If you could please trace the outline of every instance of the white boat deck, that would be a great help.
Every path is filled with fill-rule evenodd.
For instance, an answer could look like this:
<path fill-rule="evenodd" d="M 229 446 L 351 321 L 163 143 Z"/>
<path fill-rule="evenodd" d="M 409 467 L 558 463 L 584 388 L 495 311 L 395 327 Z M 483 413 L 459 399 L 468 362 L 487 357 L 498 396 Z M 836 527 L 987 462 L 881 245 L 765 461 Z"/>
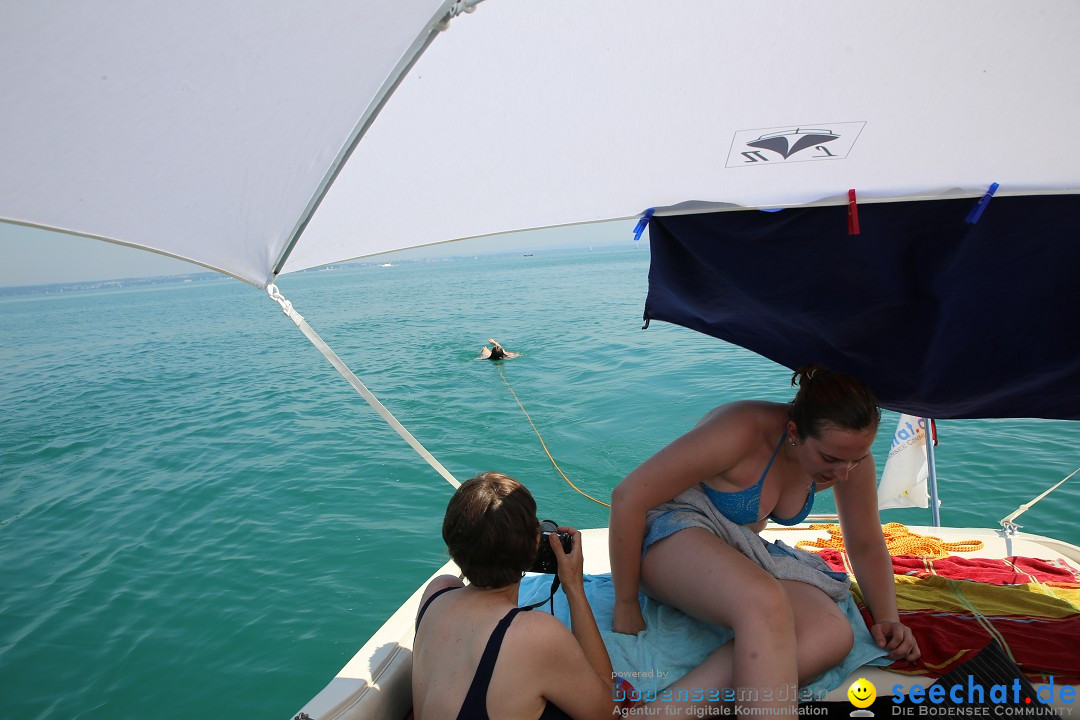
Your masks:
<path fill-rule="evenodd" d="M 414 621 L 425 583 L 403 604 L 342 669 L 323 691 L 305 705 L 298 717 L 303 718 L 305 713 L 312 720 L 370 720 L 374 718 L 403 719 L 411 707 L 411 663 Z M 971 558 L 997 558 L 1020 556 L 1051 560 L 1059 558 L 1080 566 L 1080 547 L 1050 538 L 1024 533 L 1005 538 L 1001 532 L 988 529 L 908 526 L 913 533 L 938 537 L 947 543 L 962 540 L 982 540 L 985 547 L 975 551 L 956 554 Z M 925 677 L 900 675 L 880 668 L 864 666 L 827 695 L 827 701 L 845 701 L 848 686 L 861 676 L 875 684 L 879 696 L 888 695 L 894 685 L 929 684 Z M 582 530 L 585 574 L 602 574 L 610 572 L 608 556 L 608 532 L 606 528 Z M 770 524 L 762 533 L 763 537 L 793 545 L 800 541 L 828 538 L 824 530 L 811 530 L 808 523 L 790 528 Z M 449 562 L 431 576 L 460 573 L 454 562 Z"/>

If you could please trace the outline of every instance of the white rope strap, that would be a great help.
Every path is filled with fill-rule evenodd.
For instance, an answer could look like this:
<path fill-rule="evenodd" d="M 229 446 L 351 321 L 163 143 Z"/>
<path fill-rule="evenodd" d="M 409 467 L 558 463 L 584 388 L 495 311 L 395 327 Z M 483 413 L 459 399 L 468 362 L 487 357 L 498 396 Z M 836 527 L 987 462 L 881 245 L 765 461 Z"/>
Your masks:
<path fill-rule="evenodd" d="M 460 482 L 419 442 L 369 390 L 309 325 L 301 315 L 293 309 L 291 302 L 286 300 L 274 284 L 268 284 L 267 289 L 268 296 L 280 305 L 284 312 L 310 341 L 379 415 L 434 469 L 455 488 L 460 487 Z"/>
<path fill-rule="evenodd" d="M 1021 505 L 1018 509 L 1006 517 L 999 521 L 1004 531 L 1009 534 L 1015 534 L 1022 526 L 1015 523 L 1014 520 L 1020 515 L 1025 512 L 1060 486 L 1079 472 L 1080 468 L 1078 468 L 1071 473 L 1056 484 L 1029 502 Z"/>

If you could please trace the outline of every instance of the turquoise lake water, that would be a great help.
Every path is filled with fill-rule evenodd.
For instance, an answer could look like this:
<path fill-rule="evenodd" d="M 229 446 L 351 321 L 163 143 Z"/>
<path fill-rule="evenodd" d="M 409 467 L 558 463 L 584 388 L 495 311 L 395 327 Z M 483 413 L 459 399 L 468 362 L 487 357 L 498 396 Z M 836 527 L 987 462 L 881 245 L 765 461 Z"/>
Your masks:
<path fill-rule="evenodd" d="M 447 559 L 438 532 L 451 488 L 376 416 L 262 292 L 224 279 L 0 299 L 0 572 L 0 679 L 6 716 L 21 718 L 288 718 L 324 686 L 390 613 Z M 556 474 L 492 363 L 475 360 L 488 336 L 523 355 L 501 365 L 564 472 L 585 491 L 603 499 L 625 474 L 719 403 L 743 397 L 788 401 L 790 372 L 745 350 L 661 322 L 641 331 L 649 253 L 642 249 L 570 251 L 346 268 L 286 276 L 279 285 L 299 311 L 413 434 L 460 480 L 486 469 L 504 471 L 528 484 L 543 515 L 581 528 L 607 526 L 606 509 L 580 497 Z M 1080 465 L 1080 423 L 1038 420 L 940 421 L 938 459 L 944 524 L 989 527 Z M 1018 520 L 1028 530 L 1080 544 L 1075 518 L 1080 482 L 1072 480 Z M 930 525 L 928 510 L 884 511 L 883 520 Z M 897 417 L 886 412 L 874 453 L 884 459 Z M 831 495 L 823 492 L 814 511 L 831 511 Z"/>

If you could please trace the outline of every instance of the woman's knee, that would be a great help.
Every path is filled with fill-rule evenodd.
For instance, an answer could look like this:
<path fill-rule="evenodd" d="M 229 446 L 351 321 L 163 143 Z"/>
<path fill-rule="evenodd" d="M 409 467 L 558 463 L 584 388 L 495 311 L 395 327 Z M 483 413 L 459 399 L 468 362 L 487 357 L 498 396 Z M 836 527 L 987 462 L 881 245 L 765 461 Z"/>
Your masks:
<path fill-rule="evenodd" d="M 814 648 L 815 654 L 819 656 L 824 670 L 840 663 L 852 649 L 854 641 L 854 635 L 850 621 L 835 605 L 830 603 L 831 607 L 827 606 L 825 611 L 816 613 L 811 617 L 804 616 L 797 618 L 796 627 L 797 639 L 800 646 Z"/>
<path fill-rule="evenodd" d="M 749 589 L 745 602 L 735 615 L 734 629 L 737 636 L 740 630 L 757 634 L 795 634 L 795 616 L 790 599 L 780 583 L 772 577 L 764 577 L 756 580 Z"/>

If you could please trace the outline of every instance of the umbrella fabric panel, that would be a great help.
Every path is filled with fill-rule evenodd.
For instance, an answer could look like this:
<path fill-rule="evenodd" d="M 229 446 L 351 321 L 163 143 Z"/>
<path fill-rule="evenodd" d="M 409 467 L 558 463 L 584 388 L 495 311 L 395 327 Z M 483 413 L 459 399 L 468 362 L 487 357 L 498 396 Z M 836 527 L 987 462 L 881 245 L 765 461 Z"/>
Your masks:
<path fill-rule="evenodd" d="M 678 324 L 743 346 L 790 368 L 816 362 L 864 378 L 887 408 L 919 416 L 940 418 L 1021 417 L 1080 419 L 1080 316 L 1070 310 L 1080 259 L 1075 227 L 1080 195 L 994 198 L 977 225 L 964 222 L 973 200 L 945 200 L 861 205 L 858 210 L 862 234 L 849 235 L 845 207 L 802 208 L 773 213 L 742 211 L 653 218 L 650 224 L 652 255 L 646 317 Z"/>
<path fill-rule="evenodd" d="M 815 4 L 620 0 L 560 4 L 486 0 L 441 31 L 384 104 L 386 93 L 450 6 L 449 0 L 265 5 L 257 2 L 163 4 L 89 0 L 79 3 L 10 3 L 0 6 L 0 219 L 93 236 L 186 258 L 261 285 L 268 281 L 299 230 L 304 230 L 283 269 L 291 271 L 405 247 L 523 229 L 625 218 L 687 202 L 749 206 L 791 206 L 839 197 L 855 186 L 863 199 L 981 193 L 992 180 L 1012 194 L 1080 187 L 1080 146 L 1061 134 L 1080 108 L 1080 87 L 1069 75 L 1080 63 L 1080 6 L 1070 0 L 1047 0 L 1034 7 L 976 2 L 866 3 L 838 0 Z M 339 165 L 376 111 L 376 117 L 340 172 Z"/>
<path fill-rule="evenodd" d="M 90 0 L 77 3 L 5 3 L 0 8 L 0 159 L 0 219 L 84 234 L 158 251 L 224 271 L 261 286 L 382 86 L 442 5 L 444 0 L 401 0 L 361 3 L 339 0 L 315 3 L 212 2 L 150 3 Z"/>
<path fill-rule="evenodd" d="M 633 2 L 609 0 L 559 4 L 486 0 L 435 39 L 383 110 L 324 201 L 285 267 L 294 270 L 390 249 L 525 229 L 637 217 L 649 207 L 664 208 L 692 201 L 745 207 L 792 206 L 845 197 L 851 187 L 864 199 L 981 195 L 994 180 L 1008 193 L 1042 193 L 1080 185 L 1080 144 L 1060 140 L 1061 128 L 1080 113 L 1080 85 L 1070 75 L 1080 64 L 1080 5 L 1068 2 L 1040 4 L 1038 9 L 970 2 L 858 3 Z"/>

